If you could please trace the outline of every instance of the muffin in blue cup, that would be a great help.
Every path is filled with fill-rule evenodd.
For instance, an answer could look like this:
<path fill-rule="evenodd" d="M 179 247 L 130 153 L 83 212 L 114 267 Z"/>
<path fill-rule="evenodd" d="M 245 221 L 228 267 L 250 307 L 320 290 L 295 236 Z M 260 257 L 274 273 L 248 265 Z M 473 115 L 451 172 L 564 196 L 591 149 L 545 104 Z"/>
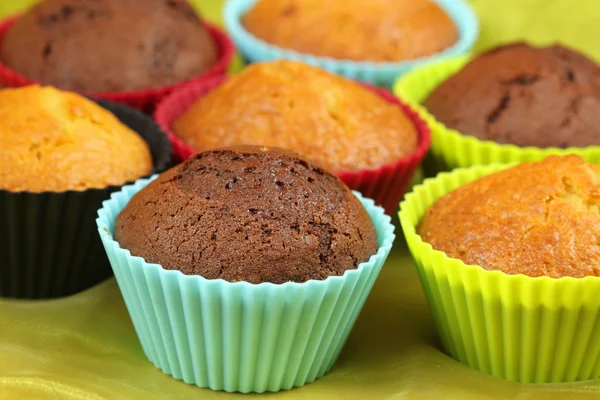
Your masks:
<path fill-rule="evenodd" d="M 351 192 L 338 178 L 288 150 L 259 147 L 240 147 L 213 150 L 198 154 L 153 180 L 142 180 L 114 195 L 99 211 L 98 228 L 142 346 L 149 360 L 166 373 L 190 383 L 216 390 L 247 392 L 275 391 L 304 385 L 322 376 L 332 368 L 391 248 L 394 236 L 390 218 L 372 201 Z"/>
<path fill-rule="evenodd" d="M 306 0 L 228 0 L 225 7 L 224 18 L 229 32 L 241 53 L 249 62 L 266 61 L 283 58 L 301 61 L 321 67 L 350 78 L 377 85 L 390 86 L 397 77 L 423 63 L 442 57 L 453 56 L 468 52 L 474 44 L 478 35 L 478 24 L 475 14 L 465 0 L 378 0 L 369 2 L 357 0 L 343 1 L 313 2 Z"/>

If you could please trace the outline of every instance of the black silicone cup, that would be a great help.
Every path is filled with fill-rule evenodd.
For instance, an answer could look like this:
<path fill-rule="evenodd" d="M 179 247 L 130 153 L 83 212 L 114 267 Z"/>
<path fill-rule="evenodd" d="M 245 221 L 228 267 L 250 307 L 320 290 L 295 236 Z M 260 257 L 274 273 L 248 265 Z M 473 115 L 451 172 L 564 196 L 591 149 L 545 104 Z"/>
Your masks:
<path fill-rule="evenodd" d="M 97 231 L 96 223 L 97 211 L 112 192 L 120 190 L 121 186 L 112 186 L 102 189 L 90 189 L 82 191 L 50 192 L 41 193 L 0 191 L 0 297 L 37 299 L 62 297 L 77 293 L 93 286 L 112 276 L 112 270 Z M 99 104 L 113 113 L 125 124 L 140 134 L 150 147 L 154 167 L 152 174 L 162 172 L 171 166 L 171 145 L 166 136 L 151 118 L 138 111 L 123 105 L 104 100 L 95 100 Z"/>

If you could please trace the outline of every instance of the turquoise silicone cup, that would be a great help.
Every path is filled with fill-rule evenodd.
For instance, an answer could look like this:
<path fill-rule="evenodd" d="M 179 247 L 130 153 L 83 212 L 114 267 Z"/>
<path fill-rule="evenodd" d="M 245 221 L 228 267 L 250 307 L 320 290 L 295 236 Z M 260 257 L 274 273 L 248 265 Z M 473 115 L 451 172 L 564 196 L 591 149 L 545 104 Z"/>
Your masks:
<path fill-rule="evenodd" d="M 228 32 L 241 53 L 249 62 L 264 61 L 269 61 L 277 59 L 288 59 L 300 61 L 320 67 L 349 78 L 372 84 L 390 87 L 396 78 L 418 66 L 424 63 L 448 56 L 455 56 L 470 51 L 477 39 L 479 30 L 478 20 L 470 5 L 464 0 L 435 0 L 451 17 L 459 31 L 459 40 L 452 46 L 443 51 L 430 56 L 402 62 L 373 62 L 365 61 L 361 62 L 313 56 L 282 48 L 269 44 L 249 33 L 242 25 L 241 19 L 244 14 L 251 9 L 256 0 L 228 0 L 224 9 L 224 19 Z"/>
<path fill-rule="evenodd" d="M 149 360 L 165 373 L 189 383 L 215 390 L 254 392 L 276 391 L 304 385 L 318 379 L 332 368 L 390 251 L 394 238 L 394 228 L 386 214 L 369 199 L 365 199 L 355 192 L 374 222 L 380 247 L 374 256 L 354 270 L 349 270 L 342 276 L 333 276 L 321 281 L 313 280 L 302 283 L 290 282 L 278 285 L 269 283 L 255 284 L 205 279 L 199 276 L 185 275 L 179 271 L 163 269 L 160 265 L 146 263 L 142 258 L 133 256 L 112 238 L 115 218 L 133 195 L 149 183 L 152 179 L 144 179 L 125 187 L 104 203 L 98 214 L 97 223 L 100 235 L 143 349 Z"/>

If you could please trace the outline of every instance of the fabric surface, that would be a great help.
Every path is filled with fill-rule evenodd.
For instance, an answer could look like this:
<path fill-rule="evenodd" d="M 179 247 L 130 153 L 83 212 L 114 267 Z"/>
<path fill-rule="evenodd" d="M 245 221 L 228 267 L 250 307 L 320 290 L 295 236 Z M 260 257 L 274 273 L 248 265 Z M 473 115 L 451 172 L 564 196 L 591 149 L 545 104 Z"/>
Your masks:
<path fill-rule="evenodd" d="M 17 301 L 0 301 L 0 399 L 82 400 L 161 399 L 177 400 L 242 398 L 236 394 L 220 393 L 187 385 L 161 373 L 148 362 L 142 352 L 115 281 L 109 281 L 71 298 L 41 302 Z M 497 400 L 511 398 L 523 400 L 597 399 L 600 392 L 600 380 L 568 384 L 523 385 L 496 379 L 470 369 L 453 360 L 440 350 L 438 337 L 414 267 L 400 233 L 396 247 L 385 266 L 345 348 L 332 372 L 319 381 L 302 388 L 267 396 L 272 399 L 425 399 Z M 593 0 L 471 0 L 481 18 L 482 34 L 478 49 L 486 48 L 496 43 L 526 37 L 539 44 L 557 39 L 600 60 L 600 46 L 594 42 L 600 33 L 600 2 Z M 220 17 L 221 0 L 195 0 L 207 17 L 217 21 Z M 0 1 L 0 14 L 11 12 L 35 1 L 29 0 Z"/>
<path fill-rule="evenodd" d="M 600 62 L 600 43 L 597 39 L 600 32 L 600 2 L 596 0 L 470 0 L 480 20 L 480 36 L 475 48 L 475 52 L 502 43 L 520 40 L 525 40 L 537 45 L 545 45 L 556 41 L 581 52 Z"/>

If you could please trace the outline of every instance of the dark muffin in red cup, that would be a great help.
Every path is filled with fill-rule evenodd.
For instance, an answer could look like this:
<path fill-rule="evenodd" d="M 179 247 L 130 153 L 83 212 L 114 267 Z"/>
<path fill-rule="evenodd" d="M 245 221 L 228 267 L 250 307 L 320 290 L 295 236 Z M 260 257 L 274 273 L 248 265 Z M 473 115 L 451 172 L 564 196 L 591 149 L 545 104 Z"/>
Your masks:
<path fill-rule="evenodd" d="M 177 87 L 187 83 L 199 81 L 225 72 L 233 56 L 233 46 L 225 33 L 201 20 L 190 5 L 184 0 L 47 0 L 40 3 L 21 16 L 7 20 L 0 26 L 0 83 L 9 86 L 21 86 L 33 83 L 49 84 L 64 89 L 79 92 L 97 98 L 121 102 L 140 109 L 152 110 L 158 101 Z"/>

